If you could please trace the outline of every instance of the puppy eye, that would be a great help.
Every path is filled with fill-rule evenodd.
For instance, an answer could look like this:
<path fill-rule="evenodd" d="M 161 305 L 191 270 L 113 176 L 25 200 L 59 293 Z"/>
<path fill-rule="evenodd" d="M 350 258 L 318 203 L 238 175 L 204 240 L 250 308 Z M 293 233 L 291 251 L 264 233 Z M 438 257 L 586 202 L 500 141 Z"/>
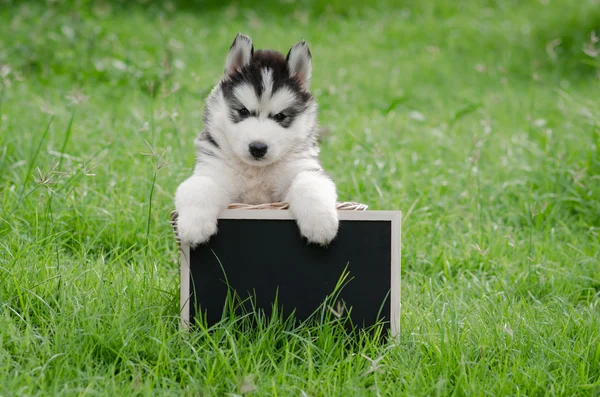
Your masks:
<path fill-rule="evenodd" d="M 282 121 L 287 117 L 286 115 L 282 113 L 279 113 L 272 117 L 277 121 Z"/>
<path fill-rule="evenodd" d="M 239 115 L 243 117 L 246 117 L 250 115 L 250 113 L 247 108 L 243 108 L 238 110 Z"/>

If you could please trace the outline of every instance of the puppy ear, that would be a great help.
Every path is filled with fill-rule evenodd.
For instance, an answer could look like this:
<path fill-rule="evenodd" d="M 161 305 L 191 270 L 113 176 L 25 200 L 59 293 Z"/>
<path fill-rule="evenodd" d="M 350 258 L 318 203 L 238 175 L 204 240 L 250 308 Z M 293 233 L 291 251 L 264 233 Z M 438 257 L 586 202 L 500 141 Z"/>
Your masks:
<path fill-rule="evenodd" d="M 239 69 L 249 64 L 254 52 L 253 44 L 250 38 L 238 32 L 230 48 L 226 59 L 224 72 L 226 77 L 229 77 Z"/>
<path fill-rule="evenodd" d="M 308 46 L 305 41 L 300 41 L 293 46 L 289 51 L 286 57 L 291 76 L 296 78 L 302 87 L 307 90 L 309 88 L 312 70 L 312 57 Z"/>

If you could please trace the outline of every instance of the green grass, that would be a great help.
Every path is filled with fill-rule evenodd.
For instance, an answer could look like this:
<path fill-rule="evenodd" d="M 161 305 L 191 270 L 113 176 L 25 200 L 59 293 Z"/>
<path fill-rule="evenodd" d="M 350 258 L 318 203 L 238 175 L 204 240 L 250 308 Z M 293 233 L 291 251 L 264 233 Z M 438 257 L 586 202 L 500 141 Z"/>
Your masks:
<path fill-rule="evenodd" d="M 600 395 L 600 55 L 593 56 L 590 32 L 600 35 L 600 5 L 597 0 L 517 1 L 508 0 L 335 2 L 328 5 L 306 0 L 258 3 L 114 2 L 0 1 L 0 396 L 93 395 L 226 395 L 239 394 L 293 396 L 406 395 L 492 395 L 497 396 Z M 286 50 L 299 39 L 309 40 L 314 62 L 313 90 L 320 105 L 320 121 L 331 132 L 322 147 L 322 161 L 338 185 L 340 199 L 368 203 L 372 209 L 403 209 L 402 330 L 398 341 L 349 340 L 331 325 L 293 329 L 277 321 L 252 332 L 231 321 L 210 333 L 202 331 L 186 334 L 178 331 L 178 261 L 167 218 L 176 186 L 190 174 L 194 159 L 192 140 L 201 129 L 203 99 L 222 71 L 226 49 L 238 30 L 251 35 L 256 46 Z"/>

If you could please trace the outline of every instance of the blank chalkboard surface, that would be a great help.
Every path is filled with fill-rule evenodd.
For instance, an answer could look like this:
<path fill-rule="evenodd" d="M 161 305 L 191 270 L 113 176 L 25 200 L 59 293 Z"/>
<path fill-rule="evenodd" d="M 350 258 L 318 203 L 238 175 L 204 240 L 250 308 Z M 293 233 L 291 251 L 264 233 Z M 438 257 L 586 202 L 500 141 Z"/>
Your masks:
<path fill-rule="evenodd" d="M 309 244 L 301 236 L 291 213 L 286 210 L 225 210 L 219 220 L 219 231 L 207 244 L 191 249 L 183 244 L 181 259 L 181 313 L 182 325 L 187 326 L 201 315 L 210 326 L 221 320 L 229 287 L 245 304 L 247 309 L 258 309 L 269 315 L 275 302 L 284 317 L 292 313 L 297 320 L 305 320 L 317 310 L 327 296 L 331 295 L 342 278 L 344 283 L 336 298 L 337 305 L 331 305 L 335 311 L 342 302 L 354 326 L 366 327 L 379 323 L 389 326 L 394 336 L 399 329 L 400 295 L 400 211 L 339 211 L 340 227 L 336 239 L 327 247 Z"/>

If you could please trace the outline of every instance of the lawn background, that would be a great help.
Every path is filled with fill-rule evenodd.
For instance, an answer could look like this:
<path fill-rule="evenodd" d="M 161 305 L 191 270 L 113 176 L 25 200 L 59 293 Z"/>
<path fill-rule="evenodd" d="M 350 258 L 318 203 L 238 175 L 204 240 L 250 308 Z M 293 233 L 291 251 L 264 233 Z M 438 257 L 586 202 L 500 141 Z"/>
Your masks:
<path fill-rule="evenodd" d="M 332 1 L 291 0 L 282 2 L 20 1 L 0 0 L 0 396 L 93 395 L 223 395 L 232 394 L 316 396 L 383 395 L 600 395 L 600 42 L 600 4 L 599 0 L 485 1 Z M 294 329 L 273 322 L 252 333 L 231 322 L 213 332 L 181 333 L 178 329 L 178 261 L 168 220 L 175 188 L 189 175 L 194 162 L 193 139 L 202 128 L 203 99 L 221 75 L 227 49 L 238 31 L 251 35 L 256 48 L 276 48 L 285 53 L 297 40 L 307 39 L 313 55 L 312 88 L 320 107 L 320 123 L 327 134 L 322 147 L 322 162 L 337 184 L 341 200 L 366 202 L 373 209 L 403 210 L 402 331 L 397 342 L 348 341 L 332 326 Z"/>

